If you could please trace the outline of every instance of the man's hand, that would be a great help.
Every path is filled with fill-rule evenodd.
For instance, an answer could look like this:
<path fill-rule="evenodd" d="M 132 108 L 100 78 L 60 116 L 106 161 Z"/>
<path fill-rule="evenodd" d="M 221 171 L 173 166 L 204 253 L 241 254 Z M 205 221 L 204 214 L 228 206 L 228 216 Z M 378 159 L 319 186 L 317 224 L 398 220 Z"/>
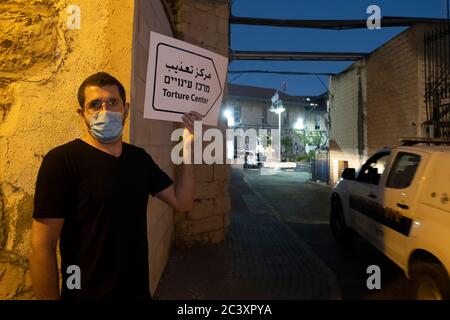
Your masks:
<path fill-rule="evenodd" d="M 198 112 L 194 111 L 189 111 L 191 112 L 185 113 L 182 117 L 182 119 L 186 128 L 189 132 L 190 134 L 194 134 L 194 121 L 202 121 L 202 117 Z"/>
<path fill-rule="evenodd" d="M 192 210 L 193 206 L 195 181 L 193 165 L 185 165 L 187 164 L 192 164 L 191 153 L 191 143 L 193 139 L 194 131 L 194 121 L 201 121 L 202 117 L 198 112 L 192 111 L 188 113 L 185 113 L 182 118 L 185 126 L 183 141 L 184 145 L 183 150 L 184 165 L 182 166 L 178 177 L 175 183 L 175 186 L 171 186 L 156 194 L 157 197 L 175 209 L 182 212 Z M 199 135 L 203 135 L 201 131 Z"/>

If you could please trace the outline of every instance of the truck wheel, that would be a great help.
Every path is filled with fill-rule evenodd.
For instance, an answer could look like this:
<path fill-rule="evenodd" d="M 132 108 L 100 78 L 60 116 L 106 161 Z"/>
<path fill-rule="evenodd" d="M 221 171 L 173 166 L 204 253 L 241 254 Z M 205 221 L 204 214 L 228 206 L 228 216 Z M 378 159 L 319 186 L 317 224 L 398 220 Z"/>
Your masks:
<path fill-rule="evenodd" d="M 413 299 L 418 300 L 450 300 L 450 282 L 448 274 L 442 265 L 436 262 L 420 261 L 412 266 L 411 274 L 412 282 L 412 289 Z"/>
<path fill-rule="evenodd" d="M 346 226 L 344 218 L 343 211 L 341 203 L 339 199 L 333 199 L 331 204 L 330 225 L 332 233 L 338 245 L 344 248 L 350 248 L 357 238 L 357 233 L 352 229 Z"/>

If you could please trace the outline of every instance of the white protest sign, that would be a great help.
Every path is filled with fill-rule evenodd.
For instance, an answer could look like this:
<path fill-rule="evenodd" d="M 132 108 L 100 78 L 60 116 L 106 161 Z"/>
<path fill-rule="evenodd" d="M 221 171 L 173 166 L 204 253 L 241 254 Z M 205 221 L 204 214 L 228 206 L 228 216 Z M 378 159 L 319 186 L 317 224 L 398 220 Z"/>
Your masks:
<path fill-rule="evenodd" d="M 144 118 L 181 122 L 183 113 L 195 110 L 203 116 L 203 124 L 216 126 L 223 96 L 228 62 L 227 58 L 210 51 L 151 31 L 150 38 L 150 44 L 147 74 L 144 113 Z"/>

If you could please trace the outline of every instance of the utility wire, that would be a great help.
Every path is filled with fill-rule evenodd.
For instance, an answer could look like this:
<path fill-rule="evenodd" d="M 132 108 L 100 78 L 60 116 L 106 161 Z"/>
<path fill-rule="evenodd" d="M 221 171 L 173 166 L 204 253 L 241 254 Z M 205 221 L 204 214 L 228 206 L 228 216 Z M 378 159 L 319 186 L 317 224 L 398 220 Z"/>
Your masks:
<path fill-rule="evenodd" d="M 317 79 L 318 79 L 325 89 L 328 91 L 328 87 L 327 87 L 319 76 L 319 75 L 316 74 Z"/>
<path fill-rule="evenodd" d="M 227 72 L 230 74 L 235 74 L 250 73 L 271 74 L 295 75 L 318 75 L 331 76 L 336 75 L 335 73 L 331 73 L 311 72 L 302 72 L 284 71 L 280 71 L 260 70 L 231 70 Z"/>

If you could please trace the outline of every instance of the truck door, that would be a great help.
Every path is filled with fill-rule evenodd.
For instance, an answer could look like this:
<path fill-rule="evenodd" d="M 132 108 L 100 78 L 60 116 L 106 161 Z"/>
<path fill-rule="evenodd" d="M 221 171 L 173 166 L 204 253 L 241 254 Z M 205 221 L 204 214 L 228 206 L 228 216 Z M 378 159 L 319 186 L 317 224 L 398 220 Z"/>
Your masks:
<path fill-rule="evenodd" d="M 379 195 L 379 187 L 380 179 L 385 169 L 386 164 L 390 154 L 389 150 L 373 155 L 361 168 L 353 185 L 351 193 L 349 197 L 349 203 L 353 218 L 352 222 L 356 230 L 364 237 L 371 242 L 375 244 L 374 242 L 377 238 L 376 234 L 377 230 L 373 221 L 373 217 L 377 215 L 382 210 L 382 206 Z"/>
<path fill-rule="evenodd" d="M 413 220 L 412 211 L 418 187 L 422 169 L 427 155 L 419 151 L 398 151 L 394 156 L 394 160 L 386 178 L 384 191 L 382 195 L 384 214 L 379 220 L 379 226 L 383 231 L 383 239 L 377 239 L 384 242 L 385 253 L 400 265 L 405 267 L 406 257 L 407 241 Z"/>

